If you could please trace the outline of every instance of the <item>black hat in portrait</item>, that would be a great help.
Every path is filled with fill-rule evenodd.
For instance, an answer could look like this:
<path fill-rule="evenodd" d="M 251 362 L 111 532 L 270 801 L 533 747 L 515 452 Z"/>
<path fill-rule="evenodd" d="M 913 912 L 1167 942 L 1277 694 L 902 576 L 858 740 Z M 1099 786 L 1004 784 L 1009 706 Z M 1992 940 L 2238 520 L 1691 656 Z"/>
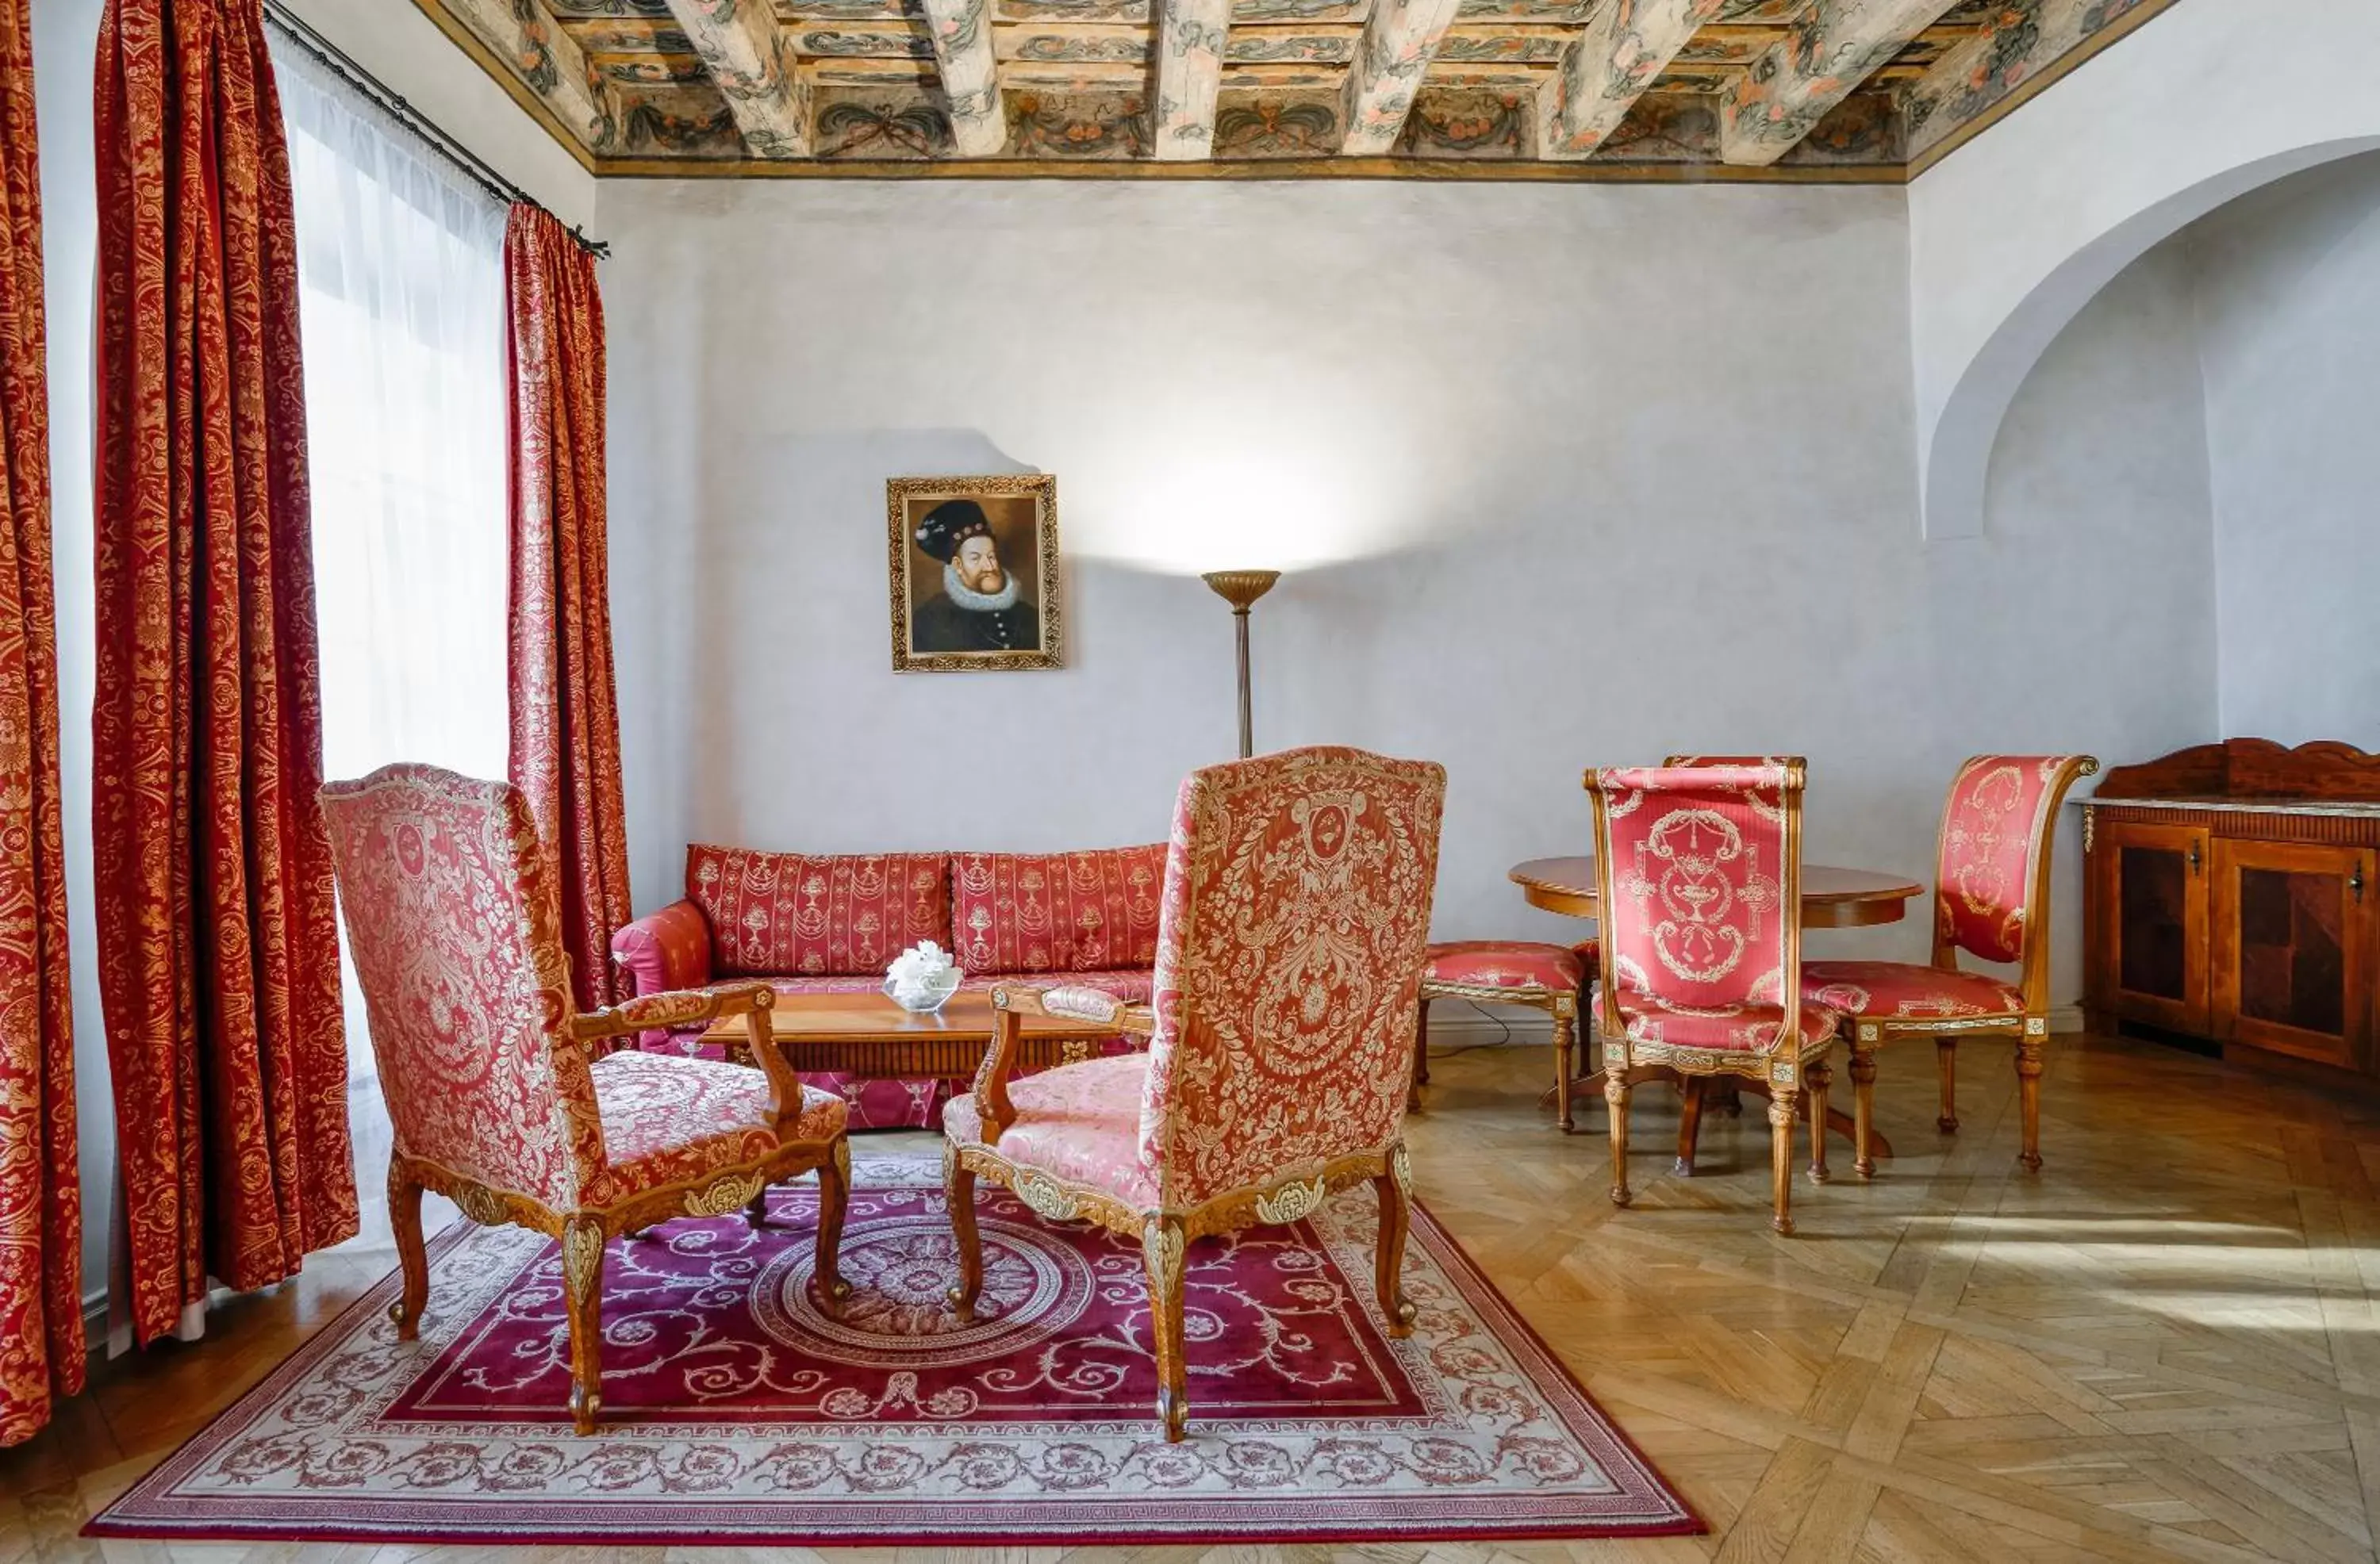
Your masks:
<path fill-rule="evenodd" d="M 912 536 L 920 552 L 942 564 L 942 590 L 917 606 L 912 629 L 912 649 L 918 653 L 970 652 L 1038 649 L 1041 639 L 1037 605 L 1022 595 L 1017 578 L 1004 565 L 991 521 L 980 504 L 969 499 L 951 499 L 933 507 L 918 520 Z"/>

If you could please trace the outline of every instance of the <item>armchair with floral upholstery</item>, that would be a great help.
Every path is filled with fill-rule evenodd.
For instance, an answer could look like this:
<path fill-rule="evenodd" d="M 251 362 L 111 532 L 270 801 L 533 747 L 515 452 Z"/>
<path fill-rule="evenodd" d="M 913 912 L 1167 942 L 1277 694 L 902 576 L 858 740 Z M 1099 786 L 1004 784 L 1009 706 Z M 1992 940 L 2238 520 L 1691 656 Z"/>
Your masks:
<path fill-rule="evenodd" d="M 830 1300 L 848 1293 L 837 1264 L 850 1167 L 842 1098 L 803 1087 L 769 1041 L 770 986 L 758 981 L 641 997 L 609 1010 L 575 1014 L 556 891 L 524 797 L 513 787 L 422 766 L 398 765 L 322 789 L 342 909 L 394 1134 L 388 1200 L 403 1272 L 403 1293 L 390 1312 L 402 1340 L 416 1337 L 430 1283 L 419 1207 L 424 1188 L 450 1197 L 475 1222 L 522 1225 L 558 1238 L 570 1336 L 571 1413 L 579 1433 L 593 1433 L 600 1412 L 601 1267 L 610 1239 L 678 1215 L 717 1217 L 742 1209 L 759 1226 L 770 1184 L 815 1169 L 821 1181 L 816 1275 Z M 743 1012 L 760 1069 L 627 1049 L 593 1056 L 611 1038 Z"/>
<path fill-rule="evenodd" d="M 1438 854 L 1444 769 L 1343 748 L 1309 748 L 1215 766 L 1191 774 L 1179 793 L 1164 880 L 1152 1002 L 1135 1006 L 1086 986 L 995 988 L 996 1035 L 974 1089 L 945 1109 L 944 1173 L 961 1272 L 950 1296 L 961 1317 L 972 1317 L 983 1271 L 973 1199 L 978 1176 L 1006 1187 L 1048 1219 L 1085 1219 L 1140 1240 L 1150 1299 L 1160 1415 L 1169 1441 L 1184 1437 L 1187 1408 L 1184 1329 L 1185 1249 L 1202 1237 L 1263 1223 L 1294 1223 L 1340 1189 L 1369 1181 L 1380 1207 L 1374 1289 L 1388 1334 L 1409 1335 L 1415 1315 L 1399 1284 L 1412 1179 L 1402 1132 Z M 1149 1040 L 1148 1050 L 1088 1061 L 1012 1080 L 1021 1018 L 1040 1013 L 1091 1018 Z"/>
<path fill-rule="evenodd" d="M 2073 782 L 2098 770 L 2092 756 L 1994 756 L 1973 757 L 1962 765 L 1949 794 L 1938 839 L 1935 932 L 1931 963 L 1818 962 L 1804 967 L 1804 981 L 1815 999 L 1847 1016 L 1854 1099 L 1855 1169 L 1862 1177 L 1873 1176 L 1872 1103 L 1876 1049 L 1897 1037 L 1931 1035 L 1936 1040 L 1941 1106 L 1937 1127 L 1946 1134 L 1957 1130 L 1955 1051 L 1961 1037 L 1998 1035 L 2015 1038 L 2022 1136 L 2020 1161 L 2028 1170 L 2039 1170 L 2039 1086 L 2048 1030 L 2050 862 L 2059 805 Z M 2017 982 L 1961 968 L 1961 952 L 1988 962 L 2018 964 Z"/>
<path fill-rule="evenodd" d="M 1793 1128 L 1804 1089 L 1810 1097 L 1814 1180 L 1823 1181 L 1828 1049 L 1837 1017 L 1802 996 L 1800 976 L 1800 829 L 1803 768 L 1790 762 L 1762 765 L 1714 764 L 1590 770 L 1585 783 L 1593 799 L 1602 976 L 1595 1005 L 1610 1116 L 1613 1202 L 1625 1207 L 1633 1198 L 1627 1170 L 1630 1072 L 1648 1065 L 1668 1068 L 1684 1079 L 1691 1108 L 1705 1081 L 1732 1076 L 1764 1083 L 1770 1095 L 1772 1227 L 1790 1235 Z"/>

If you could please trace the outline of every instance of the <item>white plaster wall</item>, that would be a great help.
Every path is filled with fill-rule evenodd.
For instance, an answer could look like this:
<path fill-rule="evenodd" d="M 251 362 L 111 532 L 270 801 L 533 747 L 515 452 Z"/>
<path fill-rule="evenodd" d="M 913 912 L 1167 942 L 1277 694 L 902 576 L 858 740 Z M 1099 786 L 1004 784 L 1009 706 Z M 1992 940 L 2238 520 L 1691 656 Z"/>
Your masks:
<path fill-rule="evenodd" d="M 1981 536 L 1927 547 L 1929 617 L 1946 695 L 1943 722 L 1973 749 L 2094 752 L 2108 766 L 2136 762 L 2219 736 L 2215 697 L 2216 642 L 2212 506 L 2190 267 L 2179 247 L 2163 247 L 2131 268 L 2091 302 L 2043 356 L 2014 398 L 1991 460 L 1987 520 Z M 2078 811 L 2067 810 L 2054 855 L 2053 994 L 2064 1001 L 2081 992 L 2082 885 Z"/>
<path fill-rule="evenodd" d="M 2043 350 L 2094 296 L 2138 256 L 2180 228 L 2248 189 L 2309 165 L 2380 146 L 2380 94 L 2362 86 L 2277 92 L 2254 62 L 2290 58 L 2356 58 L 2380 50 L 2380 5 L 2371 0 L 2183 0 L 1943 161 L 1910 187 L 1913 368 L 1920 468 L 1929 533 L 1939 538 L 1971 535 L 1980 523 L 1990 444 L 2012 394 Z"/>
<path fill-rule="evenodd" d="M 1585 848 L 1582 767 L 1695 749 L 1800 750 L 1812 758 L 1808 855 L 1929 874 L 1936 818 L 1951 766 L 1975 748 L 2081 746 L 2122 758 L 2212 716 L 2149 721 L 2188 678 L 2211 687 L 2204 579 L 2132 581 L 2121 542 L 2165 519 L 2125 482 L 2163 473 L 2167 440 L 2095 488 L 2058 489 L 2104 459 L 2065 420 L 2090 412 L 2110 440 L 2140 432 L 2078 363 L 2046 403 L 2045 452 L 2010 470 L 2010 536 L 1962 558 L 1926 550 L 1914 521 L 1901 195 L 1890 190 L 1261 185 L 615 184 L 601 188 L 612 336 L 613 592 L 637 904 L 647 911 L 677 896 L 687 839 L 807 849 L 1088 846 L 1159 836 L 1179 776 L 1232 746 L 1229 615 L 1195 579 L 1155 572 L 1306 560 L 1255 613 L 1259 746 L 1338 740 L 1448 761 L 1452 774 L 1436 923 L 1441 937 L 1565 932 L 1564 921 L 1524 910 L 1503 875 L 1515 859 Z M 1069 556 L 1071 666 L 1059 673 L 895 675 L 889 672 L 882 483 L 887 476 L 1033 468 L 1057 473 Z M 2142 629 L 2077 678 L 2091 592 L 2128 597 Z M 1812 938 L 1818 953 L 1920 953 L 1924 924 Z M 2114 544 L 2086 540 L 2107 497 L 2125 502 Z"/>
<path fill-rule="evenodd" d="M 2222 731 L 2293 744 L 2328 737 L 2380 748 L 2380 155 L 2367 155 L 2301 175 L 2247 197 L 2200 223 L 2186 238 L 2193 271 L 2212 472 L 2220 637 L 2219 685 Z"/>

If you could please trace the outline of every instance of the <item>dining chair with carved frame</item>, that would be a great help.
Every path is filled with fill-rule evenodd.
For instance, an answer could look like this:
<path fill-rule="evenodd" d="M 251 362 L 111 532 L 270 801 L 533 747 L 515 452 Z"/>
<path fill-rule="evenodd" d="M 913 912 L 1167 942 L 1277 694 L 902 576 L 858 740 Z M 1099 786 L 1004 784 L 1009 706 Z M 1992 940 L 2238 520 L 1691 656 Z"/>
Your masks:
<path fill-rule="evenodd" d="M 1694 1093 L 1699 1083 L 1730 1076 L 1763 1081 L 1770 1092 L 1772 1227 L 1790 1235 L 1793 1132 L 1803 1092 L 1811 1098 L 1813 1182 L 1827 1180 L 1824 1129 L 1836 1017 L 1803 999 L 1800 987 L 1801 764 L 1590 770 L 1584 782 L 1593 802 L 1602 974 L 1594 1009 L 1610 1111 L 1614 1203 L 1625 1206 L 1633 1199 L 1627 1170 L 1630 1072 L 1647 1065 L 1673 1070 Z"/>
<path fill-rule="evenodd" d="M 971 1319 L 983 1278 L 974 1194 L 978 1177 L 1006 1188 L 1046 1219 L 1089 1221 L 1140 1243 L 1150 1303 L 1160 1416 L 1168 1440 L 1184 1437 L 1188 1408 L 1184 1328 L 1187 1247 L 1205 1236 L 1304 1219 L 1334 1193 L 1369 1182 L 1378 1200 L 1374 1285 L 1384 1330 L 1408 1336 L 1416 1315 L 1400 1282 L 1413 1181 L 1402 1130 L 1443 803 L 1444 769 L 1336 747 L 1290 751 L 1194 771 L 1180 789 L 1168 855 L 1152 1001 L 1135 1005 L 1085 986 L 994 988 L 995 1036 L 972 1090 L 945 1108 L 944 1180 L 960 1267 L 950 1299 L 959 1316 Z M 1147 1049 L 1012 1078 L 1022 1020 L 1041 1014 L 1092 1021 L 1148 1042 Z"/>
<path fill-rule="evenodd" d="M 1903 1037 L 1932 1036 L 1936 1041 L 1941 1107 L 1937 1127 L 1946 1134 L 1957 1131 L 1956 1050 L 1961 1038 L 2001 1035 L 2014 1038 L 2022 1123 L 2021 1165 L 2039 1170 L 2039 1098 L 2048 1030 L 2050 869 L 2059 805 L 2074 782 L 2097 771 L 2094 757 L 1985 755 L 1965 760 L 1949 789 L 1937 837 L 1935 933 L 1930 963 L 1827 962 L 1807 964 L 1803 979 L 1813 997 L 1846 1016 L 1854 1100 L 1854 1168 L 1863 1179 L 1876 1171 L 1871 1148 L 1876 1052 L 1886 1043 Z M 2019 966 L 2016 983 L 1961 967 L 1961 953 Z"/>
<path fill-rule="evenodd" d="M 838 1263 L 850 1175 L 844 1100 L 804 1086 L 770 1039 L 771 986 L 757 981 L 640 997 L 606 1010 L 576 1013 L 552 872 L 523 795 L 512 786 L 417 765 L 396 765 L 322 789 L 340 903 L 393 1131 L 388 1204 L 402 1268 L 402 1294 L 389 1311 L 401 1340 L 418 1337 L 431 1277 L 420 1219 L 424 1190 L 448 1196 L 476 1223 L 523 1226 L 557 1239 L 568 1328 L 569 1407 L 577 1432 L 593 1434 L 601 1415 L 601 1277 L 608 1242 L 670 1218 L 745 1215 L 761 1226 L 770 1185 L 815 1170 L 820 1181 L 815 1283 L 829 1306 L 849 1293 Z M 602 1046 L 650 1028 L 681 1026 L 742 1013 L 759 1068 Z"/>

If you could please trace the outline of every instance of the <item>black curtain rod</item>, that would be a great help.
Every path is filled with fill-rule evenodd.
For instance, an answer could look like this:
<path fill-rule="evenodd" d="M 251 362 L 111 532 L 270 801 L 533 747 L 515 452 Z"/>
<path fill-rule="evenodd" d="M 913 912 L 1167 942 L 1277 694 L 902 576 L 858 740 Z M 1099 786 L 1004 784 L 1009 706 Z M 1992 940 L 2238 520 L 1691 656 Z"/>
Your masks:
<path fill-rule="evenodd" d="M 500 202 L 527 204 L 552 215 L 551 211 L 493 168 L 290 10 L 282 0 L 263 0 L 263 14 L 288 41 L 390 115 Z M 566 230 L 582 248 L 600 260 L 610 258 L 610 246 L 588 236 L 576 224 Z"/>

